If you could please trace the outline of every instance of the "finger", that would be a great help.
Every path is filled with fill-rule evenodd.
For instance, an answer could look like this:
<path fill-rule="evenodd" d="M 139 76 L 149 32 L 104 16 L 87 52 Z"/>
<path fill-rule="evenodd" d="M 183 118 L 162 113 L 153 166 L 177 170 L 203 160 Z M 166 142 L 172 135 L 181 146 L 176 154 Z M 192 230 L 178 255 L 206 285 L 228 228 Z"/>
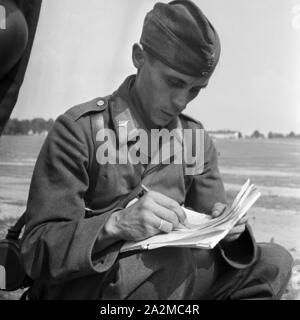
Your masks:
<path fill-rule="evenodd" d="M 246 215 L 242 217 L 237 223 L 237 225 L 244 224 L 246 224 L 248 221 L 248 216 Z"/>
<path fill-rule="evenodd" d="M 162 194 L 157 192 L 151 191 L 149 193 L 154 201 L 161 206 L 162 206 L 170 210 L 175 212 L 180 223 L 184 224 L 186 220 L 186 215 L 184 211 L 176 201 Z"/>
<path fill-rule="evenodd" d="M 232 229 L 229 231 L 228 235 L 240 234 L 244 232 L 245 230 L 245 225 L 239 225 L 237 226 L 236 226 Z"/>
<path fill-rule="evenodd" d="M 177 206 L 174 207 L 173 210 L 177 216 L 178 219 L 181 224 L 185 225 L 187 223 L 187 219 L 185 211 L 180 206 L 177 202 Z"/>
<path fill-rule="evenodd" d="M 220 203 L 215 203 L 212 210 L 212 217 L 215 218 L 219 216 L 223 213 L 226 208 L 226 204 Z"/>
<path fill-rule="evenodd" d="M 212 212 L 213 216 L 216 217 L 222 213 L 223 213 L 224 209 L 225 211 L 226 205 L 222 203 L 215 203 L 213 207 Z"/>
<path fill-rule="evenodd" d="M 242 226 L 246 226 L 246 225 L 248 221 L 247 217 L 245 220 L 244 218 L 240 220 L 236 222 L 237 223 L 233 226 L 235 227 Z"/>
<path fill-rule="evenodd" d="M 173 229 L 173 224 L 163 219 L 159 219 L 158 217 L 157 222 L 157 229 L 162 232 L 164 233 L 168 233 L 172 231 Z"/>
<path fill-rule="evenodd" d="M 154 214 L 158 217 L 172 224 L 173 227 L 177 227 L 179 223 L 179 221 L 178 217 L 175 212 L 154 202 L 151 209 Z"/>
<path fill-rule="evenodd" d="M 234 241 L 238 239 L 240 236 L 240 234 L 235 234 L 231 235 L 227 235 L 224 240 L 228 242 Z"/>

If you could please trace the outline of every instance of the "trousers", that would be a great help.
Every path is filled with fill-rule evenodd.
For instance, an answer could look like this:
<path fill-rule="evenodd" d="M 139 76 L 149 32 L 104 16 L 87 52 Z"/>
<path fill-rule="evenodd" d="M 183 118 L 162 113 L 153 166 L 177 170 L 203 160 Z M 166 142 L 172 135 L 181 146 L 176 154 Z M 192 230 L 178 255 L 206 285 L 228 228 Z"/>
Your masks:
<path fill-rule="evenodd" d="M 119 259 L 114 270 L 107 278 L 102 288 L 102 299 L 155 300 L 205 300 L 209 299 L 224 300 L 256 299 L 273 300 L 280 299 L 288 283 L 291 273 L 293 261 L 292 257 L 287 250 L 277 244 L 269 243 L 258 243 L 258 252 L 256 261 L 249 267 L 242 269 L 233 268 L 212 250 L 205 250 L 181 248 L 162 248 L 125 256 Z"/>

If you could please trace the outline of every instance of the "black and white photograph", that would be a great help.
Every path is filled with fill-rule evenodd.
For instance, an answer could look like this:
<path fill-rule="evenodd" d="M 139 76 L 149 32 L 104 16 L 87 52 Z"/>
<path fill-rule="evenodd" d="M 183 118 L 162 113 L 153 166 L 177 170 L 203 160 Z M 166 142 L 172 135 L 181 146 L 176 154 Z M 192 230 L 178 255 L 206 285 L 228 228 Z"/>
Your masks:
<path fill-rule="evenodd" d="M 300 0 L 109 0 L 0 0 L 0 300 L 92 300 L 195 301 L 196 305 L 167 306 L 163 314 L 199 314 L 197 302 L 204 300 L 300 300 Z M 121 309 L 100 303 L 99 315 L 117 316 L 123 311 L 128 318 L 140 312 L 136 307 Z M 159 312 L 154 305 L 152 313 Z"/>

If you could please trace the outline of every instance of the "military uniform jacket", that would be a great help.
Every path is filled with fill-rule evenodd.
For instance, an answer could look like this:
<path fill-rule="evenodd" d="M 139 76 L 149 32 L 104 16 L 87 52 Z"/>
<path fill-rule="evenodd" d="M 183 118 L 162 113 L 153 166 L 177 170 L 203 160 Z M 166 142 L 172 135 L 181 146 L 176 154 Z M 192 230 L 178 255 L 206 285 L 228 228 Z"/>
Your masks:
<path fill-rule="evenodd" d="M 204 130 L 204 157 L 202 165 L 192 167 L 187 175 L 186 165 L 171 163 L 164 166 L 135 164 L 99 164 L 99 151 L 103 143 L 99 137 L 102 128 L 107 128 L 116 133 L 120 145 L 124 144 L 124 137 L 118 128 L 124 120 L 128 125 L 127 136 L 135 132 L 137 124 L 131 112 L 133 104 L 130 93 L 130 89 L 135 79 L 133 75 L 127 79 L 115 93 L 106 98 L 98 98 L 84 104 L 73 107 L 57 119 L 40 152 L 32 178 L 26 212 L 26 225 L 22 245 L 22 256 L 27 274 L 34 280 L 33 289 L 37 298 L 54 298 L 59 299 L 68 298 L 70 292 L 74 295 L 74 290 L 78 290 L 77 298 L 97 299 L 101 297 L 101 284 L 106 278 L 118 258 L 122 241 L 113 245 L 101 252 L 95 252 L 99 231 L 113 211 L 118 210 L 126 204 L 123 200 L 135 197 L 141 183 L 145 184 L 152 190 L 160 192 L 186 206 L 200 212 L 210 213 L 213 205 L 217 202 L 226 202 L 224 189 L 217 165 L 217 153 L 213 142 Z M 237 268 L 247 267 L 255 260 L 256 248 L 250 229 L 247 229 L 242 236 L 231 245 L 225 247 L 219 244 L 216 249 L 229 264 Z M 191 129 L 203 129 L 201 123 L 181 114 L 176 120 L 178 125 Z M 90 286 L 94 286 L 96 281 L 100 290 L 92 296 L 88 294 Z"/>

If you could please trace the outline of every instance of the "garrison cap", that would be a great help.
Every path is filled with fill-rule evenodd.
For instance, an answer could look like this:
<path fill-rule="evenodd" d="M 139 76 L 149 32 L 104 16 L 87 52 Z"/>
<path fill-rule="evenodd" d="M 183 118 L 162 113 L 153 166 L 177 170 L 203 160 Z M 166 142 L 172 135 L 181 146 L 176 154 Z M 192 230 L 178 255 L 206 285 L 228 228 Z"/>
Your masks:
<path fill-rule="evenodd" d="M 165 64 L 177 71 L 181 73 L 197 77 L 205 76 L 209 78 L 213 72 L 219 60 L 221 48 L 218 34 L 212 25 L 202 12 L 192 1 L 186 0 L 175 0 L 167 4 L 158 2 L 150 12 L 146 15 L 140 42 L 145 50 Z"/>

